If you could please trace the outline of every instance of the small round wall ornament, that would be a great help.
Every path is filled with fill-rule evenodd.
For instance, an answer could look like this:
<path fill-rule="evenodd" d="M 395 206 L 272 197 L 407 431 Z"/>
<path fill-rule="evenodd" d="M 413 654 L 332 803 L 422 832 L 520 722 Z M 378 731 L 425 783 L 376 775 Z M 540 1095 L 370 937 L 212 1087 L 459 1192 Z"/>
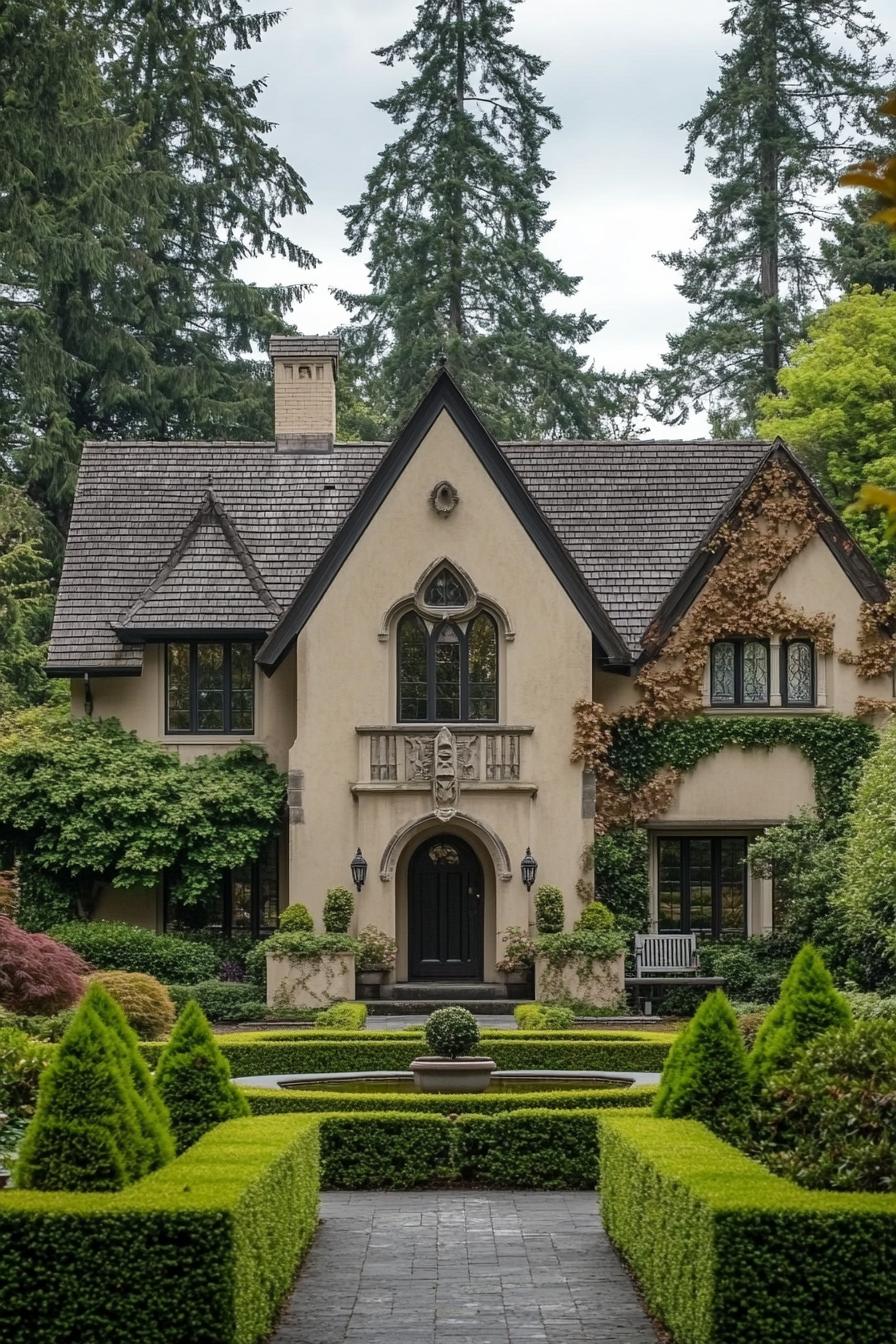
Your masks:
<path fill-rule="evenodd" d="M 453 511 L 459 501 L 459 496 L 455 487 L 448 481 L 440 481 L 433 488 L 430 495 L 430 503 L 435 512 L 441 516 L 446 517 Z"/>

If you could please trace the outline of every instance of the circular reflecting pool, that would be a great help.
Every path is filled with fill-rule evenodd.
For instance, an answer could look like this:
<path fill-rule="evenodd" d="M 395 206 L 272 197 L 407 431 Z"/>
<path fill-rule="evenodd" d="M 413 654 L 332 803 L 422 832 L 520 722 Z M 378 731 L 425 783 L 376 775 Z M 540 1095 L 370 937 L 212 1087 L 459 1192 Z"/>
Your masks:
<path fill-rule="evenodd" d="M 311 1090 L 320 1093 L 413 1093 L 417 1091 L 411 1071 L 370 1071 L 351 1073 L 269 1075 L 235 1078 L 238 1086 Z M 617 1089 L 658 1081 L 659 1075 L 652 1073 L 616 1073 L 596 1071 L 496 1070 L 485 1093 Z"/>

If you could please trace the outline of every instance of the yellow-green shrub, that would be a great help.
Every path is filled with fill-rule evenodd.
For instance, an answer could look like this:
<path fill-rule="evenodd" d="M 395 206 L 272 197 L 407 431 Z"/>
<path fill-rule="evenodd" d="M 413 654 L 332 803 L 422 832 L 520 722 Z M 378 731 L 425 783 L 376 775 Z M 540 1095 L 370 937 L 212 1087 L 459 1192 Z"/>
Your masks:
<path fill-rule="evenodd" d="M 175 1008 L 168 990 L 154 977 L 145 973 L 133 972 L 106 971 L 94 974 L 89 982 L 101 985 L 121 1008 L 129 1024 L 141 1039 L 158 1039 L 167 1035 L 175 1021 Z"/>

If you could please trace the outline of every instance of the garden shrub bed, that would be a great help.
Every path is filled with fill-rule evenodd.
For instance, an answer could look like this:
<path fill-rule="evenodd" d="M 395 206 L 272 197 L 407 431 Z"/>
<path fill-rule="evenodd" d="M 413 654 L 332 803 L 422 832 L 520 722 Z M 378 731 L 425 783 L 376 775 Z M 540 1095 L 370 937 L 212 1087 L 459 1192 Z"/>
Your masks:
<path fill-rule="evenodd" d="M 100 1195 L 8 1191 L 0 1193 L 0 1332 L 4 1344 L 69 1344 L 80 1339 L 95 1344 L 184 1344 L 255 1344 L 267 1334 L 316 1228 L 319 1180 L 317 1123 L 292 1115 L 234 1120 L 213 1130 L 177 1160 L 119 1193 Z"/>
<path fill-rule="evenodd" d="M 449 1115 L 502 1113 L 524 1109 L 561 1110 L 597 1109 L 627 1107 L 650 1108 L 659 1088 L 651 1085 L 626 1089 L 586 1090 L 479 1093 L 355 1093 L 315 1091 L 311 1089 L 243 1089 L 252 1113 L 258 1115 L 285 1113 L 325 1113 L 388 1112 L 440 1114 Z"/>
<path fill-rule="evenodd" d="M 418 1037 L 381 1040 L 378 1034 L 352 1038 L 309 1039 L 305 1032 L 285 1038 L 225 1036 L 220 1039 L 221 1048 L 230 1063 L 233 1076 L 251 1076 L 275 1074 L 407 1070 L 422 1048 Z M 642 1040 L 546 1040 L 543 1036 L 524 1038 L 510 1032 L 505 1039 L 488 1039 L 488 1052 L 498 1069 L 553 1069 L 660 1072 L 670 1047 L 670 1041 Z M 140 1046 L 150 1067 L 154 1068 L 164 1045 L 147 1041 Z"/>
<path fill-rule="evenodd" d="M 457 1118 L 435 1113 L 393 1113 L 333 1114 L 321 1116 L 321 1184 L 326 1189 L 400 1189 L 461 1183 L 489 1187 L 511 1187 L 521 1189 L 591 1189 L 596 1185 L 598 1134 L 595 1109 L 553 1111 L 536 1109 L 494 1115 L 465 1114 Z"/>
<path fill-rule="evenodd" d="M 656 1119 L 633 1111 L 598 1115 L 602 1209 L 608 1233 L 635 1273 L 651 1310 L 666 1324 L 679 1344 L 825 1344 L 877 1344 L 896 1338 L 896 1279 L 891 1271 L 896 1253 L 896 1194 L 845 1194 L 807 1190 L 769 1172 L 716 1137 L 696 1121 Z"/>

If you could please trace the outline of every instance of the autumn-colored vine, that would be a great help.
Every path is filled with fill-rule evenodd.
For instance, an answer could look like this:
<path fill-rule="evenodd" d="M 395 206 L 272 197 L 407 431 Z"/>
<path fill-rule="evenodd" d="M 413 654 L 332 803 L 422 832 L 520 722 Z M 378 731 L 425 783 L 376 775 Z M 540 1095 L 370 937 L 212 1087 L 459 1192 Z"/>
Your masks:
<path fill-rule="evenodd" d="M 596 828 L 600 831 L 642 823 L 669 809 L 681 772 L 665 765 L 646 779 L 625 779 L 610 760 L 616 727 L 628 720 L 649 728 L 663 722 L 687 718 L 702 709 L 707 650 L 717 640 L 728 637 L 808 638 L 822 656 L 833 652 L 834 617 L 828 613 L 809 613 L 771 591 L 784 570 L 815 536 L 825 512 L 804 481 L 783 462 L 771 461 L 746 491 L 736 515 L 720 528 L 706 548 L 719 557 L 701 592 L 664 642 L 656 625 L 647 631 L 645 645 L 654 655 L 635 679 L 639 701 L 612 714 L 593 701 L 581 700 L 576 704 L 572 759 L 596 774 Z M 896 624 L 896 594 L 887 603 L 861 608 L 858 654 L 839 653 L 867 679 L 891 668 L 896 657 L 896 641 L 880 627 Z M 883 706 L 864 697 L 859 700 L 867 715 Z"/>

